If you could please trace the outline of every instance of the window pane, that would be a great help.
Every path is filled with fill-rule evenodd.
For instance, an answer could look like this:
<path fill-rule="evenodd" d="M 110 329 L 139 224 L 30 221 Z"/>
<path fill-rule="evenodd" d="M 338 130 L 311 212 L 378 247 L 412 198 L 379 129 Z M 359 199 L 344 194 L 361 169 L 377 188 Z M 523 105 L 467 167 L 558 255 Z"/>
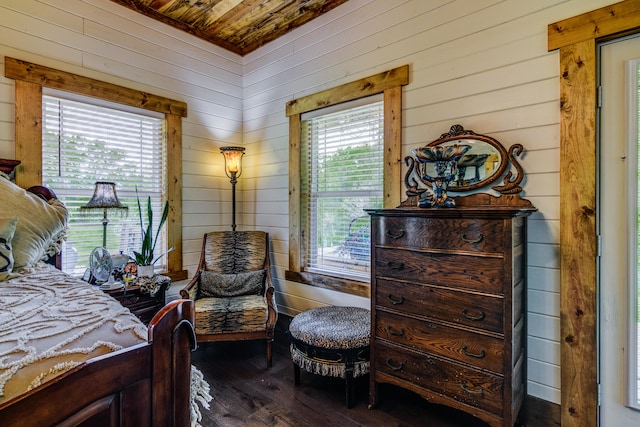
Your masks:
<path fill-rule="evenodd" d="M 118 199 L 127 207 L 129 211 L 107 210 L 107 249 L 113 254 L 120 252 L 133 256 L 133 250 L 139 251 L 141 233 L 136 194 L 140 195 L 143 212 L 146 212 L 146 197 L 151 196 L 155 225 L 160 221 L 162 196 L 164 192 L 165 138 L 164 119 L 46 95 L 43 100 L 43 183 L 54 190 L 67 207 L 70 215 L 67 239 L 63 253 L 63 271 L 80 276 L 88 266 L 89 255 L 94 247 L 102 245 L 104 210 L 98 209 L 81 211 L 80 207 L 86 204 L 92 197 L 96 181 L 115 182 Z M 166 250 L 166 236 L 162 232 L 156 246 L 155 256 Z M 155 266 L 163 269 L 167 259 L 161 259 Z"/>
<path fill-rule="evenodd" d="M 306 219 L 302 226 L 304 241 L 303 265 L 305 270 L 368 281 L 370 268 L 370 221 L 364 209 L 381 208 L 383 201 L 383 149 L 384 143 L 383 120 L 383 102 L 375 102 L 369 104 L 313 117 L 302 122 L 301 197 L 303 214 Z"/>

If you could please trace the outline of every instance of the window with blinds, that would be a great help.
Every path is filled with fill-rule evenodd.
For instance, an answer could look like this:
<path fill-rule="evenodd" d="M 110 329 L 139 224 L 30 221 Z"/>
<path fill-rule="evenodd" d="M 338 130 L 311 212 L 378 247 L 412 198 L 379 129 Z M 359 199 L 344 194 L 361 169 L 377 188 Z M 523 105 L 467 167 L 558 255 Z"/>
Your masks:
<path fill-rule="evenodd" d="M 383 173 L 384 121 L 383 102 L 377 97 L 348 104 L 338 111 L 334 109 L 319 110 L 302 117 L 301 126 L 301 202 L 303 249 L 302 260 L 305 271 L 365 281 L 369 281 L 370 263 L 370 220 L 364 209 L 381 208 L 383 203 Z"/>
<path fill-rule="evenodd" d="M 92 197 L 96 181 L 115 181 L 118 198 L 129 210 L 108 210 L 107 248 L 111 254 L 123 253 L 133 256 L 133 251 L 140 251 L 141 224 L 138 211 L 137 194 L 140 198 L 145 226 L 147 222 L 146 210 L 147 196 L 151 197 L 154 215 L 153 228 L 154 238 L 160 219 L 163 196 L 165 192 L 166 133 L 164 117 L 145 110 L 136 111 L 114 104 L 103 103 L 99 105 L 85 99 L 68 99 L 57 93 L 43 95 L 43 184 L 53 189 L 69 210 L 69 227 L 62 260 L 64 271 L 77 276 L 82 275 L 88 266 L 90 253 L 95 247 L 102 246 L 103 234 L 103 209 L 80 210 Z M 167 249 L 166 233 L 163 229 L 156 244 L 155 255 L 160 255 Z M 165 271 L 166 257 L 162 257 L 156 264 L 156 270 Z"/>

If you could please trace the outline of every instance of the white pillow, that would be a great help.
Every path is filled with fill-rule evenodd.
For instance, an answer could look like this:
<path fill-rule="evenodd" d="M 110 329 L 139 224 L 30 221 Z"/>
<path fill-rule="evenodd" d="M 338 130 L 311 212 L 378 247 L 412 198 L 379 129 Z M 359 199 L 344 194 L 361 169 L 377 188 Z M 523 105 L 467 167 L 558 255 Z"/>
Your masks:
<path fill-rule="evenodd" d="M 12 272 L 14 261 L 12 250 L 12 240 L 16 230 L 17 217 L 11 218 L 0 218 L 0 281 L 8 280 L 16 276 Z"/>
<path fill-rule="evenodd" d="M 0 218 L 10 218 L 14 216 L 18 218 L 15 232 L 12 242 L 12 251 L 14 259 L 14 269 L 32 266 L 39 261 L 59 252 L 59 244 L 64 239 L 67 226 L 68 211 L 58 199 L 53 199 L 48 202 L 36 195 L 28 192 L 7 179 L 0 177 Z"/>

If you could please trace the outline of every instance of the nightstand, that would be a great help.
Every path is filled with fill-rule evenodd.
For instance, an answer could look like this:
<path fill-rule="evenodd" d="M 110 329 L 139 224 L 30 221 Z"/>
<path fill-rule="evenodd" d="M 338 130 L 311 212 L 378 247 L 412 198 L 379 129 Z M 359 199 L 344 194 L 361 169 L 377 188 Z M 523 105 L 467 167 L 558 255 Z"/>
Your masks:
<path fill-rule="evenodd" d="M 106 290 L 104 292 L 116 299 L 125 307 L 126 307 L 144 323 L 148 324 L 159 310 L 165 305 L 165 295 L 166 291 L 170 285 L 170 281 L 165 280 L 157 291 L 153 296 L 148 293 L 142 291 L 141 287 L 134 285 L 127 288 L 123 288 L 115 290 Z"/>

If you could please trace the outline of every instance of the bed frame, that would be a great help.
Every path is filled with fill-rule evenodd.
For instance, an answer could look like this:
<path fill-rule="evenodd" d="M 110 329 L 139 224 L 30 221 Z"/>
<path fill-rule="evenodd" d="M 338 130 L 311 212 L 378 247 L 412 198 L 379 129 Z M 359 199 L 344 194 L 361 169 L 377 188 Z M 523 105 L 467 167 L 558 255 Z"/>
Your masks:
<path fill-rule="evenodd" d="M 149 324 L 147 342 L 94 358 L 60 375 L 38 387 L 0 405 L 0 425 L 4 426 L 133 426 L 137 427 L 158 426 L 190 426 L 190 404 L 191 352 L 196 346 L 194 330 L 194 306 L 191 300 L 182 299 L 173 301 L 159 311 Z M 30 191 L 48 200 L 56 195 L 44 187 L 31 187 Z M 1 158 L 0 166 L 4 166 Z"/>
<path fill-rule="evenodd" d="M 94 358 L 33 390 L 17 397 L 0 406 L 0 419 L 3 426 L 129 426 L 190 426 L 190 385 L 191 351 L 195 344 L 193 329 L 194 309 L 192 300 L 175 300 L 166 305 L 154 318 L 149 325 L 148 342 Z"/>

